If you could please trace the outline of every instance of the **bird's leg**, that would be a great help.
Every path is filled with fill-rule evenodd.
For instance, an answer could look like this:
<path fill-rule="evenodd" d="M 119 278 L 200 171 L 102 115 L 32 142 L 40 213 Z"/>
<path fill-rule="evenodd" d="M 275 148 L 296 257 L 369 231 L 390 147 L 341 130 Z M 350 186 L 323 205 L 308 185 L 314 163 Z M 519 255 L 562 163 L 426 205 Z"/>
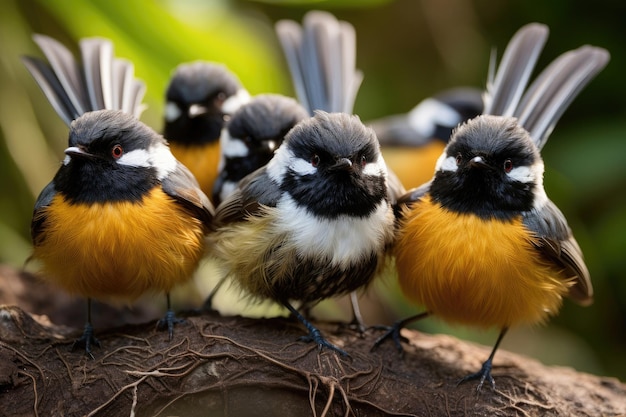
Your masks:
<path fill-rule="evenodd" d="M 427 312 L 424 312 L 401 320 L 396 321 L 392 326 L 374 326 L 374 328 L 379 329 L 386 330 L 385 334 L 384 334 L 376 340 L 371 350 L 374 350 L 380 346 L 387 339 L 391 338 L 400 352 L 403 352 L 401 341 L 407 341 L 400 333 L 401 329 L 405 327 L 409 324 L 413 322 L 427 317 L 431 313 Z"/>
<path fill-rule="evenodd" d="M 508 327 L 504 327 L 501 331 L 495 344 L 487 360 L 483 363 L 481 368 L 478 372 L 469 375 L 461 379 L 457 384 L 458 385 L 465 382 L 478 379 L 479 381 L 476 391 L 479 393 L 485 381 L 488 381 L 493 389 L 495 389 L 495 382 L 492 376 L 491 377 L 492 362 L 499 345 L 507 331 L 508 331 Z"/>
<path fill-rule="evenodd" d="M 358 295 L 356 291 L 352 291 L 350 294 L 350 299 L 353 312 L 353 318 L 349 325 L 352 328 L 356 328 L 362 335 L 366 330 L 366 326 L 362 316 L 358 299 Z"/>
<path fill-rule="evenodd" d="M 216 294 L 225 282 L 227 278 L 223 277 L 224 278 L 220 279 L 216 285 L 207 297 L 204 302 L 202 308 L 202 310 L 208 312 L 213 311 L 213 300 Z"/>
<path fill-rule="evenodd" d="M 185 320 L 176 317 L 174 312 L 171 308 L 170 295 L 169 293 L 166 294 L 167 302 L 167 310 L 165 316 L 157 322 L 157 330 L 163 330 L 168 329 L 169 342 L 173 339 L 174 325 L 180 323 L 184 322 Z"/>
<path fill-rule="evenodd" d="M 319 329 L 318 329 L 293 307 L 290 303 L 285 301 L 281 303 L 306 327 L 309 332 L 309 334 L 300 338 L 300 340 L 307 342 L 315 342 L 318 346 L 320 351 L 324 346 L 339 353 L 344 356 L 348 356 L 347 352 L 334 345 L 326 340 L 322 335 Z"/>
<path fill-rule="evenodd" d="M 84 347 L 85 353 L 88 356 L 92 359 L 95 359 L 91 351 L 91 347 L 94 346 L 100 347 L 100 343 L 98 339 L 94 337 L 93 330 L 91 315 L 91 298 L 87 298 L 87 319 L 82 336 L 74 341 L 72 345 L 72 351 L 79 347 Z"/>

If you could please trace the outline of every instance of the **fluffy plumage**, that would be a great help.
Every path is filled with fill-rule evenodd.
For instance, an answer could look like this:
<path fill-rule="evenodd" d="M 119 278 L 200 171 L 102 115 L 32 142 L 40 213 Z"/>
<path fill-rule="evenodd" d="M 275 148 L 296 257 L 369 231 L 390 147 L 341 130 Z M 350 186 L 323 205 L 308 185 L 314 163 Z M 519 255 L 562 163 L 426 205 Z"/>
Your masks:
<path fill-rule="evenodd" d="M 139 113 L 139 90 L 130 87 L 143 84 L 134 81 L 126 66 L 115 65 L 111 42 L 96 39 L 81 42 L 82 67 L 77 64 L 69 52 L 57 42 L 45 37 L 37 37 L 38 41 L 51 64 L 35 58 L 25 58 L 27 66 L 58 113 L 70 126 L 68 145 L 63 163 L 52 180 L 43 190 L 36 201 L 31 226 L 31 233 L 34 246 L 33 257 L 40 260 L 47 278 L 71 293 L 85 296 L 88 301 L 88 316 L 83 336 L 76 342 L 83 345 L 87 354 L 91 356 L 91 346 L 99 343 L 94 337 L 91 322 L 91 298 L 129 302 L 146 292 L 161 291 L 167 293 L 168 313 L 158 326 L 168 329 L 171 341 L 176 320 L 169 304 L 169 292 L 174 286 L 190 279 L 204 252 L 205 234 L 209 232 L 214 208 L 191 173 L 172 154 L 165 139 L 135 118 Z"/>
<path fill-rule="evenodd" d="M 314 118 L 303 120 L 292 129 L 270 163 L 242 180 L 237 190 L 218 207 L 215 219 L 216 231 L 209 237 L 211 251 L 235 283 L 256 299 L 271 299 L 294 311 L 289 302 L 296 300 L 310 306 L 326 298 L 344 294 L 368 285 L 384 263 L 385 251 L 393 240 L 394 216 L 388 196 L 387 173 L 374 132 L 363 125 L 357 117 L 339 113 L 317 112 Z M 311 331 L 310 337 L 321 345 L 337 349 L 322 338 L 303 317 L 299 317 Z"/>
<path fill-rule="evenodd" d="M 401 216 L 395 251 L 400 285 L 406 296 L 447 321 L 501 329 L 501 334 L 491 354 L 479 372 L 464 379 L 480 379 L 479 390 L 485 380 L 494 385 L 491 375 L 492 360 L 500 341 L 509 327 L 520 324 L 540 323 L 558 311 L 564 295 L 584 304 L 590 303 L 593 295 L 589 274 L 581 252 L 563 215 L 548 198 L 543 187 L 544 166 L 539 151 L 559 118 L 577 94 L 608 63 L 608 54 L 604 49 L 585 46 L 560 56 L 538 76 L 535 82 L 526 90 L 527 83 L 547 36 L 547 27 L 532 23 L 520 29 L 508 45 L 498 71 L 491 79 L 486 92 L 484 114 L 470 120 L 456 128 L 436 165 L 433 180 L 399 198 Z M 388 334 L 397 339 L 400 326 L 406 324 L 406 320 L 396 325 Z"/>

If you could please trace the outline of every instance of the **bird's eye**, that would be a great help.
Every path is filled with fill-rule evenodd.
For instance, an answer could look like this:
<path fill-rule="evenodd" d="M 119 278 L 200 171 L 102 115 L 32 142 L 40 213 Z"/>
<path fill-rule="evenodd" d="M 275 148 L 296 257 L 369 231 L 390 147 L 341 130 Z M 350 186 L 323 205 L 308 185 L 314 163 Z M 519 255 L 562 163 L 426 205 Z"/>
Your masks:
<path fill-rule="evenodd" d="M 219 102 L 222 102 L 226 100 L 227 96 L 225 92 L 219 92 L 216 97 Z"/>
<path fill-rule="evenodd" d="M 113 157 L 113 158 L 118 159 L 123 155 L 123 149 L 121 145 L 119 144 L 117 144 L 113 146 L 111 153 Z"/>
<path fill-rule="evenodd" d="M 461 153 L 458 153 L 455 158 L 457 166 L 461 164 L 463 159 Z"/>
<path fill-rule="evenodd" d="M 362 155 L 360 158 L 360 163 L 362 167 L 366 167 L 365 166 L 367 163 L 367 159 L 365 155 Z"/>
<path fill-rule="evenodd" d="M 310 161 L 312 166 L 315 167 L 317 167 L 318 166 L 320 162 L 320 158 L 319 155 L 315 154 L 313 154 Z"/>
<path fill-rule="evenodd" d="M 512 163 L 511 159 L 507 159 L 504 161 L 503 168 L 505 172 L 506 173 L 510 173 L 513 168 L 513 161 Z"/>

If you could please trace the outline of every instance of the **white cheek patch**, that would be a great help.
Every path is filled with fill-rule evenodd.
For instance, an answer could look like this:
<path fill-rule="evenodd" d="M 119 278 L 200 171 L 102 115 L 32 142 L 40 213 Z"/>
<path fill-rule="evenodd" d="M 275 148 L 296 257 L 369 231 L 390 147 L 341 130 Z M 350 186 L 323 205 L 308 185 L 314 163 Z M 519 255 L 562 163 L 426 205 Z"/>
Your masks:
<path fill-rule="evenodd" d="M 180 109 L 176 103 L 172 102 L 167 102 L 165 106 L 164 113 L 164 117 L 167 122 L 172 122 L 178 119 L 182 113 Z"/>
<path fill-rule="evenodd" d="M 457 171 L 458 167 L 456 160 L 456 157 L 450 156 L 449 157 L 445 151 L 439 158 L 436 164 L 435 171 L 446 171 L 453 172 Z"/>
<path fill-rule="evenodd" d="M 169 173 L 174 172 L 177 168 L 178 162 L 171 152 L 169 147 L 163 143 L 159 143 L 149 149 L 150 157 L 150 164 L 157 169 L 157 178 L 161 180 L 166 177 Z"/>
<path fill-rule="evenodd" d="M 248 103 L 250 100 L 250 94 L 244 88 L 240 88 L 237 93 L 227 98 L 222 104 L 222 112 L 228 115 L 231 115 L 244 104 Z"/>
<path fill-rule="evenodd" d="M 248 148 L 242 140 L 235 138 L 231 138 L 229 135 L 228 140 L 224 140 L 222 149 L 224 156 L 232 158 L 237 157 L 244 157 L 248 156 L 249 152 Z"/>
<path fill-rule="evenodd" d="M 443 103 L 435 99 L 430 98 L 423 101 L 408 113 L 408 119 L 409 125 L 423 137 L 432 137 L 435 133 L 436 125 L 455 127 L 461 121 L 459 115 L 455 110 Z"/>

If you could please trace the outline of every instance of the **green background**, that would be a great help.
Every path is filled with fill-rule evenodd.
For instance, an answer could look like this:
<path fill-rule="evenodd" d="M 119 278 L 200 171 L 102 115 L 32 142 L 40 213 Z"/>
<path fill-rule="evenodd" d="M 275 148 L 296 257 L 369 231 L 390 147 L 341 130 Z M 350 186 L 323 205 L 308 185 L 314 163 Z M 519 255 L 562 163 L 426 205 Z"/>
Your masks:
<path fill-rule="evenodd" d="M 293 94 L 273 29 L 273 22 L 284 17 L 300 21 L 307 9 L 326 9 L 356 26 L 358 46 L 357 65 L 366 74 L 354 110 L 365 120 L 410 110 L 420 100 L 445 88 L 464 85 L 483 87 L 492 46 L 501 52 L 514 31 L 532 20 L 548 24 L 552 32 L 538 65 L 542 68 L 560 53 L 587 43 L 607 48 L 613 56 L 607 68 L 587 87 L 563 117 L 543 152 L 546 169 L 545 187 L 549 195 L 565 213 L 586 256 L 597 298 L 591 307 L 583 308 L 566 301 L 562 313 L 546 326 L 513 330 L 502 347 L 531 355 L 547 363 L 568 365 L 584 371 L 626 379 L 626 130 L 624 98 L 626 94 L 624 51 L 626 7 L 621 1 L 466 1 L 462 0 L 274 1 L 183 0 L 88 1 L 4 0 L 0 3 L 0 173 L 2 184 L 0 195 L 0 263 L 21 267 L 30 252 L 29 227 L 34 199 L 56 171 L 67 141 L 67 131 L 21 63 L 21 54 L 42 56 L 30 38 L 34 32 L 54 36 L 75 51 L 78 38 L 101 35 L 114 41 L 116 55 L 134 61 L 137 76 L 146 81 L 148 107 L 141 120 L 160 131 L 163 94 L 170 72 L 180 62 L 201 59 L 224 62 L 236 73 L 252 94 L 267 92 Z M 366 299 L 382 305 L 382 313 L 368 316 L 371 322 L 387 321 L 420 311 L 403 299 L 392 279 L 374 287 Z M 419 324 L 420 329 L 431 332 L 447 332 L 492 345 L 497 332 L 485 332 L 467 328 L 450 328 L 434 319 Z"/>

